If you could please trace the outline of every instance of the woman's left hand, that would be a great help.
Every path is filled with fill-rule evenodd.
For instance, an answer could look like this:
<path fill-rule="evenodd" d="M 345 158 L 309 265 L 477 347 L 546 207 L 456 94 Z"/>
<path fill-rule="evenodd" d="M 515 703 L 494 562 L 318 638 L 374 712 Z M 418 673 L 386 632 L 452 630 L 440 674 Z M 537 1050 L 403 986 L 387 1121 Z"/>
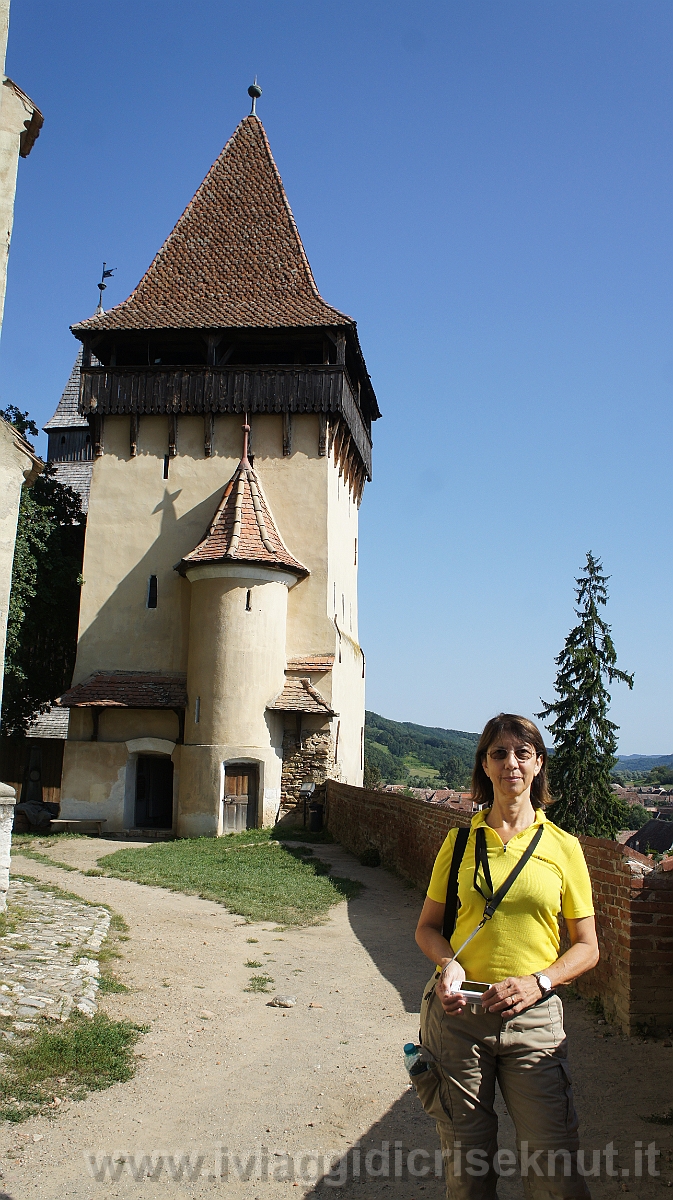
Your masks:
<path fill-rule="evenodd" d="M 492 986 L 483 994 L 482 1003 L 484 1010 L 505 1016 L 517 1014 L 541 999 L 541 989 L 535 976 L 528 975 L 523 977 L 510 977 Z"/>

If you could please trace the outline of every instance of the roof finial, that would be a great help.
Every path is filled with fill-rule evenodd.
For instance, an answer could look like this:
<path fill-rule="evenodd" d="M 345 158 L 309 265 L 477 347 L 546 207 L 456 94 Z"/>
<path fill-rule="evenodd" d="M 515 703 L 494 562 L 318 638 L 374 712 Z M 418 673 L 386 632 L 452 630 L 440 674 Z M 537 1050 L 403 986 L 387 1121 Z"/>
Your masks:
<path fill-rule="evenodd" d="M 250 468 L 250 464 L 248 458 L 248 452 L 250 428 L 247 412 L 244 416 L 245 423 L 242 427 L 244 435 L 242 456 L 240 465 L 246 468 Z"/>
<path fill-rule="evenodd" d="M 262 91 L 257 82 L 257 76 L 255 76 L 254 82 L 248 89 L 248 95 L 251 97 L 252 101 L 251 111 L 249 115 L 256 115 L 256 101 L 262 95 Z"/>
<path fill-rule="evenodd" d="M 99 302 L 96 312 L 101 313 L 104 311 L 102 303 L 103 293 L 107 286 L 104 279 L 111 277 L 116 269 L 117 268 L 106 269 L 107 263 L 103 262 L 101 281 L 97 284 L 99 291 Z"/>

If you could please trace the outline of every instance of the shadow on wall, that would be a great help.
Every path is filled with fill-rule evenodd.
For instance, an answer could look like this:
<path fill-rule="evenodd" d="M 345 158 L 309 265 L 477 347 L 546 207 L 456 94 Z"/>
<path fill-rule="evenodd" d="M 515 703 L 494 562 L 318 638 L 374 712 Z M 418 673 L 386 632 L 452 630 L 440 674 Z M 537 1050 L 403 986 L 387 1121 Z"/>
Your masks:
<path fill-rule="evenodd" d="M 207 530 L 223 491 L 224 485 L 178 519 L 174 505 L 180 491 L 171 492 L 165 487 L 163 498 L 153 511 L 161 513 L 160 530 L 150 549 L 119 583 L 80 638 L 78 649 L 78 672 L 86 663 L 86 670 L 150 670 L 185 671 L 186 665 L 190 594 L 189 584 L 175 573 L 172 567 L 197 544 Z M 160 622 L 156 621 L 155 611 L 147 610 L 148 579 L 152 575 L 158 575 Z M 165 612 L 167 605 L 172 609 L 170 624 L 178 629 L 166 640 Z M 166 661 L 168 645 L 172 645 L 174 661 Z"/>
<path fill-rule="evenodd" d="M 335 1163 L 329 1175 L 326 1168 L 312 1189 L 304 1193 L 305 1197 L 317 1200 L 327 1194 L 324 1184 L 327 1179 L 339 1197 L 366 1196 L 383 1187 L 394 1187 L 395 1200 L 413 1200 L 418 1197 L 419 1184 L 426 1187 L 430 1196 L 440 1196 L 445 1192 L 440 1173 L 437 1177 L 435 1155 L 440 1146 L 434 1122 L 426 1115 L 414 1090 L 410 1087 L 380 1119 L 361 1135 L 359 1146 L 351 1150 Z M 400 1082 L 404 1086 L 402 1051 L 400 1046 Z"/>
<path fill-rule="evenodd" d="M 432 965 L 416 945 L 414 935 L 422 904 L 420 893 L 415 889 L 402 890 L 401 885 L 395 904 L 386 896 L 376 896 L 369 891 L 367 905 L 358 904 L 357 899 L 349 903 L 348 910 L 349 920 L 354 933 L 371 957 L 379 971 L 397 991 L 407 1012 L 419 1013 L 423 990 L 432 972 Z"/>

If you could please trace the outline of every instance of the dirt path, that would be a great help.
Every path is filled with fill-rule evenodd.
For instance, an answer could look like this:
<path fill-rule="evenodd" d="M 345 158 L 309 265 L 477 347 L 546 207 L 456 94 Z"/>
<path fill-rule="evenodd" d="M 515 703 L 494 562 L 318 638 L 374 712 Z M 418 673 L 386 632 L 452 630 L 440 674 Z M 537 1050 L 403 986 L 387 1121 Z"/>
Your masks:
<path fill-rule="evenodd" d="M 440 1200 L 444 1185 L 436 1178 L 394 1177 L 395 1150 L 426 1149 L 433 1165 L 437 1138 L 408 1085 L 401 1063 L 401 1044 L 417 1035 L 419 995 L 429 972 L 412 939 L 421 897 L 386 872 L 363 867 L 337 846 L 320 846 L 320 856 L 333 862 L 340 874 L 363 880 L 368 887 L 357 900 L 336 906 L 324 926 L 277 933 L 272 923 L 249 924 L 216 903 L 119 880 L 84 876 L 15 856 L 13 870 L 58 885 L 91 901 L 109 904 L 130 926 L 128 953 L 115 972 L 134 991 L 101 999 L 108 1014 L 150 1026 L 137 1048 L 142 1056 L 135 1079 L 75 1103 L 63 1103 L 55 1120 L 36 1118 L 19 1127 L 0 1126 L 1 1200 L 119 1197 L 230 1197 L 234 1200 L 287 1196 L 392 1196 L 397 1200 Z M 673 1049 L 615 1036 L 608 1040 L 580 1003 L 569 1004 L 568 1012 L 576 1090 L 586 1147 L 601 1149 L 612 1139 L 621 1152 L 616 1164 L 632 1168 L 634 1138 L 671 1149 L 670 1128 L 646 1124 L 641 1118 L 673 1103 Z M 342 1156 L 360 1139 L 361 1177 L 352 1179 L 352 1156 L 346 1186 L 335 1188 L 321 1181 L 320 1163 L 306 1156 Z M 620 1176 L 591 1186 L 595 1196 L 613 1197 L 627 1187 L 640 1197 L 654 1197 L 673 1174 L 673 1165 L 659 1160 L 660 1178 L 636 1182 Z M 266 995 L 246 994 L 250 959 L 268 964 L 276 992 L 297 996 L 296 1008 L 268 1008 Z M 85 870 L 117 844 L 93 839 L 69 842 L 51 852 Z M 114 1178 L 96 1179 L 86 1165 L 88 1156 L 109 1157 Z M 390 1145 L 390 1175 L 366 1174 L 365 1160 L 374 1171 L 385 1167 L 378 1151 L 386 1140 Z M 500 1185 L 501 1200 L 522 1195 L 509 1179 Z M 184 1154 L 191 1158 L 181 1180 L 172 1179 Z"/>

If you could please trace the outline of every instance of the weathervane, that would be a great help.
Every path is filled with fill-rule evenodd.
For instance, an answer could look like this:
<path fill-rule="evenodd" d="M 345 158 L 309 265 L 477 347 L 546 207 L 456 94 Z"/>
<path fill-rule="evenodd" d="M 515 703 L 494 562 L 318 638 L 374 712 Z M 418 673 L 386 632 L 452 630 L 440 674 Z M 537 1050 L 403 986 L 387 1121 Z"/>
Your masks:
<path fill-rule="evenodd" d="M 254 82 L 248 89 L 248 94 L 252 100 L 252 105 L 250 115 L 256 115 L 256 101 L 262 95 L 262 91 L 257 82 L 257 76 L 255 76 Z"/>
<path fill-rule="evenodd" d="M 104 312 L 102 303 L 103 297 L 103 293 L 107 286 L 105 282 L 106 278 L 112 277 L 113 273 L 117 268 L 107 269 L 107 264 L 103 262 L 101 281 L 97 284 L 99 291 L 99 302 L 97 312 Z"/>

